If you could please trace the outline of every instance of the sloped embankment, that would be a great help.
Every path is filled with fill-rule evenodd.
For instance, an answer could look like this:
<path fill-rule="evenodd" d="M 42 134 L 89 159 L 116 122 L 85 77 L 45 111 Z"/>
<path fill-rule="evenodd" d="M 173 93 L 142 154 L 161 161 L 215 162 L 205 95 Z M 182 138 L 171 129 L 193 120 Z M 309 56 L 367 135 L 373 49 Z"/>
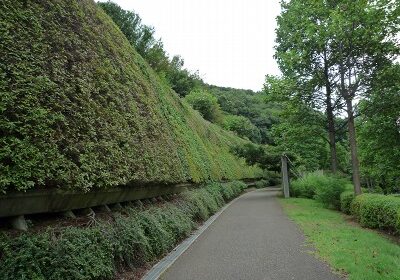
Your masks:
<path fill-rule="evenodd" d="M 189 181 L 199 182 L 209 179 L 235 179 L 254 176 L 260 170 L 247 166 L 229 152 L 230 147 L 244 141 L 204 120 L 175 94 L 165 82 L 161 81 L 134 49 L 107 15 L 90 0 L 33 0 L 19 1 L 3 0 L 0 7 L 0 191 L 60 187 L 88 191 L 92 189 L 151 182 L 174 183 Z"/>

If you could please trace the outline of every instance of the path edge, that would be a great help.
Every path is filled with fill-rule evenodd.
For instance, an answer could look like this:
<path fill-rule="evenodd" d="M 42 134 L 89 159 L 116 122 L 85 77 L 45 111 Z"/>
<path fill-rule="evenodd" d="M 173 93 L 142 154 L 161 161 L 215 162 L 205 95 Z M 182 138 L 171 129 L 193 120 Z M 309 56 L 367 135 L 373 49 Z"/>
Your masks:
<path fill-rule="evenodd" d="M 162 259 L 149 270 L 141 279 L 144 280 L 157 280 L 168 268 L 172 266 L 179 257 L 199 238 L 203 232 L 209 228 L 212 224 L 227 208 L 244 195 L 248 193 L 252 192 L 253 191 L 246 192 L 237 197 L 221 208 L 218 212 L 213 215 L 197 229 L 188 237 L 179 244 L 166 256 Z"/>

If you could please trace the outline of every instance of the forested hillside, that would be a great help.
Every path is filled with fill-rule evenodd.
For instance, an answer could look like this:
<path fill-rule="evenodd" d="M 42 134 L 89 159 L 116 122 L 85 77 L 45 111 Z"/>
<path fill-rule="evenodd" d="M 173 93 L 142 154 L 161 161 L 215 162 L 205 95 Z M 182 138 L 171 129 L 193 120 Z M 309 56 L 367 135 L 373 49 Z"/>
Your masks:
<path fill-rule="evenodd" d="M 205 120 L 187 104 L 181 101 L 168 82 L 158 76 L 137 52 L 107 14 L 91 0 L 58 1 L 5 1 L 1 2 L 0 17 L 0 109 L 0 191 L 58 187 L 79 189 L 87 192 L 92 189 L 151 182 L 170 183 L 254 177 L 260 169 L 248 166 L 229 152 L 232 147 L 246 141 Z"/>
<path fill-rule="evenodd" d="M 227 114 L 224 126 L 228 129 L 233 131 L 238 130 L 241 135 L 246 136 L 255 143 L 264 144 L 273 144 L 274 142 L 271 132 L 273 125 L 279 123 L 279 112 L 282 110 L 279 104 L 267 101 L 264 94 L 260 92 L 257 93 L 251 90 L 246 90 L 220 87 L 209 85 L 206 86 L 210 93 L 217 97 L 217 98 L 222 110 Z"/>

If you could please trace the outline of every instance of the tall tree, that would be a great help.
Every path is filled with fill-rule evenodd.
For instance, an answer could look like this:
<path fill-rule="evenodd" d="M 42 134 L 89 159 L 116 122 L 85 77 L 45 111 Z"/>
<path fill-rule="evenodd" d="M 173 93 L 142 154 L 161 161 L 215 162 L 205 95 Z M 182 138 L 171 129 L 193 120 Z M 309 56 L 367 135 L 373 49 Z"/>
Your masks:
<path fill-rule="evenodd" d="M 279 113 L 280 119 L 280 123 L 273 125 L 272 133 L 277 147 L 276 150 L 282 153 L 292 154 L 295 165 L 304 171 L 323 169 L 327 168 L 327 157 L 326 132 L 324 129 L 324 115 L 320 112 L 307 105 L 301 98 L 303 96 L 296 92 L 303 89 L 303 87 L 297 87 L 296 80 L 288 78 L 279 78 L 267 75 L 264 91 L 266 95 L 266 101 L 272 100 L 280 103 L 282 108 Z"/>
<path fill-rule="evenodd" d="M 332 64 L 332 52 L 329 45 L 329 35 L 326 31 L 326 22 L 329 16 L 328 10 L 324 1 L 305 0 L 294 0 L 290 1 L 281 1 L 282 13 L 277 19 L 278 27 L 276 31 L 276 52 L 275 56 L 278 62 L 280 69 L 285 77 L 289 77 L 296 80 L 297 86 L 300 89 L 295 92 L 289 92 L 290 96 L 296 94 L 301 101 L 315 109 L 321 110 L 325 112 L 326 124 L 330 154 L 331 169 L 333 173 L 337 173 L 338 165 L 336 142 L 335 118 L 336 98 L 333 89 L 333 85 L 335 77 L 329 70 Z"/>
<path fill-rule="evenodd" d="M 334 124 L 332 114 L 336 104 L 340 105 L 337 109 L 344 109 L 347 115 L 348 131 L 352 162 L 352 169 L 355 194 L 361 194 L 360 176 L 355 127 L 355 101 L 362 97 L 369 87 L 377 71 L 394 60 L 399 53 L 397 37 L 399 30 L 400 14 L 399 1 L 393 0 L 377 0 L 373 1 L 363 0 L 331 0 L 325 1 L 299 0 L 281 1 L 283 10 L 282 15 L 278 18 L 277 41 L 277 52 L 276 57 L 284 75 L 297 79 L 299 85 L 304 86 L 304 92 L 299 91 L 300 96 L 312 105 L 317 105 L 322 99 L 328 120 L 328 130 L 330 134 L 330 143 L 334 139 L 332 135 Z M 334 94 L 336 101 L 331 100 Z M 321 91 L 323 84 L 326 88 Z"/>
<path fill-rule="evenodd" d="M 360 171 L 357 147 L 355 123 L 355 111 L 354 104 L 355 100 L 361 98 L 370 87 L 373 79 L 378 71 L 388 65 L 399 55 L 398 36 L 400 24 L 400 1 L 384 0 L 371 1 L 363 0 L 341 0 L 339 1 L 331 1 L 329 12 L 330 15 L 326 25 L 330 40 L 329 43 L 333 53 L 335 62 L 329 70 L 332 73 L 338 74 L 339 78 L 336 87 L 338 94 L 344 101 L 345 105 L 344 109 L 347 115 L 348 123 L 348 130 L 352 162 L 353 181 L 356 195 L 361 193 Z"/>

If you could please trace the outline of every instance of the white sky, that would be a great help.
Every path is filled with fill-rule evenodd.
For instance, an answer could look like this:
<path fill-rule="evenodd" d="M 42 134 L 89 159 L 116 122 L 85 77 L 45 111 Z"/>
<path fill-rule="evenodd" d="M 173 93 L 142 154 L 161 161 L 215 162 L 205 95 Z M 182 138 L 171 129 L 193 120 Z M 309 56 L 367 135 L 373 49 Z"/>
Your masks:
<path fill-rule="evenodd" d="M 275 29 L 276 25 L 275 18 L 280 12 L 279 0 L 144 0 L 112 0 L 126 10 L 133 10 L 141 16 L 144 24 L 153 26 L 156 31 L 156 37 L 163 40 L 166 51 L 172 56 L 178 53 L 185 61 L 185 67 L 191 70 L 199 70 L 201 76 L 206 83 L 222 86 L 258 90 L 262 88 L 266 74 L 279 74 L 279 70 L 273 58 L 274 51 Z"/>

